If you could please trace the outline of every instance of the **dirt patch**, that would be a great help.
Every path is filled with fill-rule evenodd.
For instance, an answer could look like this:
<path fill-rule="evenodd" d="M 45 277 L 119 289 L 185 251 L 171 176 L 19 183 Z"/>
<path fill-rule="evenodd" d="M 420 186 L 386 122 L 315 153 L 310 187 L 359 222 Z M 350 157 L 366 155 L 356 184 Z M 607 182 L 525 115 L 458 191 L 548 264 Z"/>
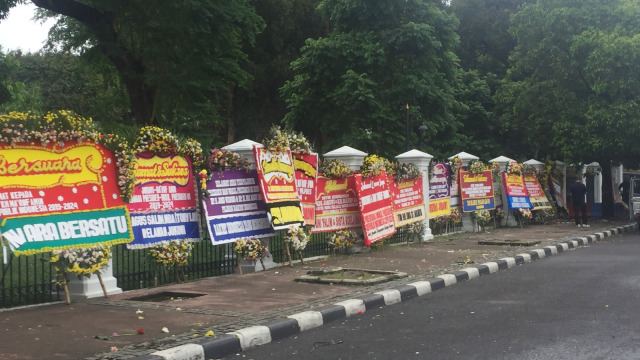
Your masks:
<path fill-rule="evenodd" d="M 339 268 L 331 270 L 309 271 L 304 275 L 295 278 L 295 281 L 325 284 L 361 285 L 368 285 L 377 284 L 405 277 L 408 275 L 402 272 L 374 270 L 356 269 L 345 269 Z"/>

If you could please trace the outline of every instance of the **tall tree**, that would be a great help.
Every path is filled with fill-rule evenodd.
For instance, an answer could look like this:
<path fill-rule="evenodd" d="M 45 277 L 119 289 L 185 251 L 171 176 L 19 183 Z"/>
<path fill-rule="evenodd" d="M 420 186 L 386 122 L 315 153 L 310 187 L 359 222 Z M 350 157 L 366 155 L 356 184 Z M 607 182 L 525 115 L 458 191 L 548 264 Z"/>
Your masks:
<path fill-rule="evenodd" d="M 290 64 L 300 56 L 300 50 L 306 39 L 328 35 L 328 26 L 316 9 L 321 0 L 253 0 L 258 15 L 262 17 L 265 23 L 265 28 L 256 38 L 255 45 L 246 44 L 244 50 L 248 56 L 247 70 L 251 76 L 245 88 L 234 87 L 231 106 L 225 108 L 225 116 L 229 117 L 229 142 L 244 138 L 262 140 L 267 134 L 272 125 L 280 122 L 286 113 L 286 105 L 279 93 L 279 88 L 289 79 L 293 77 Z"/>
<path fill-rule="evenodd" d="M 456 32 L 457 20 L 440 9 L 431 1 L 413 0 L 324 0 L 318 7 L 334 28 L 329 36 L 308 40 L 302 49 L 302 56 L 291 64 L 296 76 L 282 87 L 282 93 L 289 111 L 285 117 L 287 126 L 304 133 L 313 140 L 317 149 L 324 151 L 346 144 L 370 153 L 393 157 L 405 149 L 407 131 L 411 147 L 419 147 L 418 127 L 424 123 L 430 130 L 430 141 L 423 148 L 438 156 L 455 148 L 461 139 L 457 132 L 459 125 L 455 118 L 454 110 L 457 105 L 455 90 L 459 82 L 460 70 L 453 50 L 458 40 Z"/>
<path fill-rule="evenodd" d="M 507 78 L 498 96 L 502 101 L 503 113 L 509 115 L 510 129 L 533 135 L 519 143 L 523 149 L 537 149 L 546 155 L 573 163 L 599 162 L 603 172 L 603 211 L 605 216 L 612 215 L 613 196 L 609 165 L 622 163 L 628 167 L 637 168 L 639 164 L 640 143 L 636 140 L 640 137 L 640 84 L 636 81 L 640 76 L 640 36 L 638 32 L 640 21 L 640 4 L 634 0 L 571 0 L 559 2 L 554 0 L 540 0 L 535 4 L 528 4 L 512 17 L 512 32 L 517 41 Z"/>
<path fill-rule="evenodd" d="M 247 80 L 248 74 L 241 66 L 246 57 L 241 50 L 243 41 L 251 41 L 260 30 L 263 23 L 247 0 L 217 1 L 184 0 L 152 2 L 140 0 L 117 0 L 111 1 L 87 0 L 31 0 L 37 7 L 49 11 L 51 15 L 62 15 L 51 32 L 50 40 L 64 50 L 74 51 L 89 56 L 103 56 L 114 66 L 127 90 L 133 120 L 138 124 L 157 124 L 162 117 L 169 117 L 186 112 L 193 108 L 206 108 L 210 118 L 216 118 L 217 106 L 226 96 L 230 83 L 241 87 Z M 0 18 L 6 16 L 7 11 L 21 0 L 0 0 Z M 183 116 L 181 121 L 194 121 Z"/>

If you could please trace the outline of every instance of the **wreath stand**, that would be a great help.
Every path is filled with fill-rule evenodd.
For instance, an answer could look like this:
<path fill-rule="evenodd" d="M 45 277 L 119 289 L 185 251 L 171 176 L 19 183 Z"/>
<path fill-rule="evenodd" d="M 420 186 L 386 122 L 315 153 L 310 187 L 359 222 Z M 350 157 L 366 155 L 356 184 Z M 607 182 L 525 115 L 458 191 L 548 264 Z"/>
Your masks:
<path fill-rule="evenodd" d="M 67 276 L 67 272 L 62 272 L 60 276 L 62 277 L 62 283 L 65 294 L 65 300 L 67 305 L 71 304 L 71 301 L 68 286 Z M 98 269 L 98 271 L 93 274 L 96 274 L 97 276 L 100 284 L 104 294 L 105 299 L 108 299 L 108 294 L 101 274 Z"/>

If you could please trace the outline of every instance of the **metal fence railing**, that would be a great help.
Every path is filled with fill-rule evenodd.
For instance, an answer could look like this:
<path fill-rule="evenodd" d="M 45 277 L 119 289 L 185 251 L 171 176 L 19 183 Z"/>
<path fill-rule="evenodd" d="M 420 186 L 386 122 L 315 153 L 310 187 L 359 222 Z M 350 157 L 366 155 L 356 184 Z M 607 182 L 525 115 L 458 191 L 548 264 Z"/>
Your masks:
<path fill-rule="evenodd" d="M 188 280 L 232 274 L 237 271 L 237 262 L 232 243 L 212 246 L 210 240 L 207 236 L 202 241 L 195 243 L 189 263 L 179 270 L 160 266 L 148 256 L 148 249 L 127 250 L 125 245 L 112 246 L 112 270 L 118 287 L 125 291 L 140 289 L 169 284 L 184 280 Z M 7 261 L 0 270 L 0 308 L 6 308 L 59 301 L 64 300 L 64 292 L 61 286 L 57 284 L 56 273 L 49 261 L 50 253 L 15 257 L 8 253 L 6 257 Z M 327 244 L 332 233 L 313 233 L 303 253 L 304 258 L 331 254 L 332 249 Z M 278 231 L 276 236 L 269 238 L 269 249 L 275 263 L 284 263 L 288 261 L 284 245 L 285 231 Z M 388 245 L 408 242 L 409 236 L 405 228 L 400 228 L 393 237 L 387 240 Z M 0 248 L 0 255 L 5 256 L 4 249 Z M 299 259 L 295 254 L 291 254 L 293 260 Z"/>

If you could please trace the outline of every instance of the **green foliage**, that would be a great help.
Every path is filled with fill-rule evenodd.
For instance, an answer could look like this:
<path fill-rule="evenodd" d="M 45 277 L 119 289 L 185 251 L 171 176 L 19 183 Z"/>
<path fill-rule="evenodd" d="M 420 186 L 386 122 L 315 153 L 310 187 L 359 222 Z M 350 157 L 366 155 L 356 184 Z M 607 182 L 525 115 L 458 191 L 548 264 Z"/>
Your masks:
<path fill-rule="evenodd" d="M 518 42 L 512 57 L 513 65 L 497 98 L 506 117 L 505 129 L 508 134 L 523 135 L 524 140 L 519 144 L 521 148 L 540 149 L 539 157 L 553 157 L 576 163 L 596 160 L 604 163 L 621 161 L 633 169 L 639 166 L 636 154 L 640 151 L 640 145 L 637 140 L 640 135 L 640 108 L 637 100 L 640 93 L 640 86 L 634 79 L 640 78 L 640 37 L 637 33 L 640 8 L 637 3 L 624 0 L 597 0 L 563 1 L 541 0 L 534 4 L 526 4 L 512 18 L 512 33 Z"/>
<path fill-rule="evenodd" d="M 308 40 L 301 50 L 302 55 L 291 64 L 297 75 L 283 86 L 282 93 L 289 111 L 285 117 L 285 124 L 312 137 L 315 148 L 322 151 L 348 144 L 369 153 L 394 156 L 403 150 L 408 119 L 412 146 L 420 145 L 416 131 L 421 124 L 426 124 L 432 131 L 429 147 L 438 155 L 442 152 L 448 152 L 458 145 L 456 133 L 459 127 L 453 113 L 456 105 L 455 88 L 458 84 L 459 69 L 453 49 L 457 45 L 456 18 L 440 10 L 432 2 L 387 0 L 374 2 L 359 0 L 342 1 L 326 0 L 318 7 L 332 23 L 334 30 L 329 36 Z"/>

